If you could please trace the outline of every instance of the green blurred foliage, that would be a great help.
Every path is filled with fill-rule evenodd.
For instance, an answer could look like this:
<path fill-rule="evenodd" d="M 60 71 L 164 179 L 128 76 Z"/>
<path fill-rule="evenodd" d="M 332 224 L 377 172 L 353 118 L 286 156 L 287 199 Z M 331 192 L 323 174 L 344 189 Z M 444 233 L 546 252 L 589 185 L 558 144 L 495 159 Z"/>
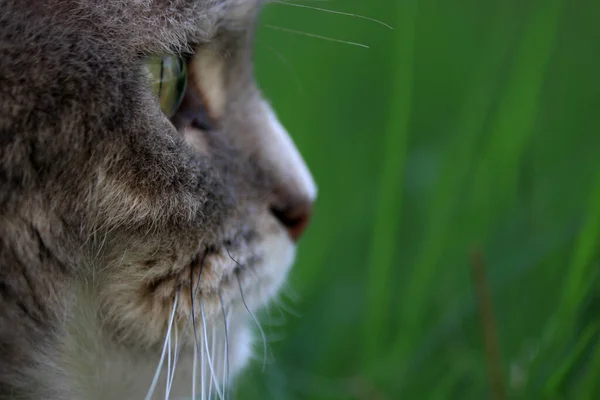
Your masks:
<path fill-rule="evenodd" d="M 482 254 L 493 305 L 506 399 L 600 399 L 600 291 L 598 246 L 600 242 L 600 2 L 593 0 L 334 0 L 323 2 L 298 0 L 300 4 L 362 15 L 393 25 L 394 31 L 367 20 L 275 3 L 267 6 L 261 19 L 256 46 L 256 71 L 263 89 L 302 152 L 320 188 L 311 227 L 300 243 L 298 259 L 279 305 L 274 304 L 261 316 L 269 343 L 266 369 L 262 371 L 262 342 L 256 342 L 257 361 L 236 386 L 236 399 L 491 399 L 483 337 L 470 271 L 470 256 L 474 250 Z M 273 26 L 369 45 L 369 49 L 278 30 Z"/>

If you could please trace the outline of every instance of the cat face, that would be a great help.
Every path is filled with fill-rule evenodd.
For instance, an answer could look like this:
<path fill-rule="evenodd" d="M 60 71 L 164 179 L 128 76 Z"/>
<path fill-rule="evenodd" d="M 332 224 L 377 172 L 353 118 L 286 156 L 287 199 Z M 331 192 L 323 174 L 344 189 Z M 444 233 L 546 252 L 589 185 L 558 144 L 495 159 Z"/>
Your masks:
<path fill-rule="evenodd" d="M 182 221 L 179 214 L 166 228 L 172 235 L 165 235 L 154 226 L 131 254 L 126 250 L 117 262 L 118 268 L 107 275 L 102 295 L 107 315 L 115 320 L 119 334 L 139 336 L 131 327 L 151 316 L 153 323 L 145 323 L 142 329 L 144 336 L 153 341 L 163 338 L 174 297 L 178 292 L 183 313 L 192 313 L 192 300 L 201 303 L 206 320 L 221 316 L 223 309 L 241 307 L 242 295 L 249 306 L 253 309 L 274 295 L 281 284 L 294 256 L 294 243 L 306 226 L 315 194 L 315 185 L 305 165 L 289 137 L 254 84 L 251 63 L 252 37 L 258 2 L 239 1 L 220 4 L 221 19 L 226 20 L 212 30 L 212 36 L 198 44 L 193 44 L 181 62 L 185 67 L 186 83 L 179 102 L 172 96 L 171 103 L 179 104 L 170 115 L 160 115 L 160 120 L 168 119 L 171 126 L 169 139 L 182 140 L 188 163 L 197 182 L 199 194 L 189 193 L 180 201 L 191 202 L 184 210 L 187 214 Z M 164 321 L 160 330 L 151 333 L 147 325 L 156 325 L 156 315 Z M 108 186 L 108 196 L 120 195 L 121 187 L 116 190 Z M 149 85 L 140 79 L 140 91 L 148 91 Z M 163 55 L 161 70 L 171 66 Z M 183 237 L 175 239 L 181 222 Z M 157 107 L 154 97 L 148 108 Z M 161 78 L 155 73 L 152 77 L 160 83 Z M 149 241 L 147 235 L 157 237 Z"/>
<path fill-rule="evenodd" d="M 230 367 L 235 370 L 244 364 L 248 354 L 247 327 L 251 312 L 276 295 L 294 258 L 295 243 L 307 224 L 316 192 L 313 180 L 295 146 L 254 83 L 252 68 L 252 37 L 260 3 L 256 0 L 142 1 L 34 1 L 1 1 L 0 87 L 0 161 L 2 238 L 0 264 L 11 264 L 13 272 L 36 267 L 48 299 L 29 312 L 47 315 L 42 322 L 33 324 L 36 337 L 59 337 L 56 346 L 68 358 L 82 324 L 78 316 L 87 315 L 86 326 L 96 326 L 101 341 L 137 354 L 158 355 L 168 333 L 176 327 L 183 350 L 189 357 L 216 327 L 228 326 Z M 0 277 L 25 297 L 33 294 L 4 271 Z M 9 259 L 7 249 L 16 247 L 24 251 Z"/>

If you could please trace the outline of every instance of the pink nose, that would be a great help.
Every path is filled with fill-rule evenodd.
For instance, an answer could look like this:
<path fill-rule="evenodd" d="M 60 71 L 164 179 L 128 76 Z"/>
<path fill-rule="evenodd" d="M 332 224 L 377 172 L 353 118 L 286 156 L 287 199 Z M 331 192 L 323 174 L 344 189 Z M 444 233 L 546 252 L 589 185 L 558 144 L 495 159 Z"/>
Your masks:
<path fill-rule="evenodd" d="M 285 208 L 280 208 L 272 207 L 271 211 L 273 214 L 286 229 L 290 237 L 293 241 L 297 241 L 305 230 L 310 219 L 312 208 L 312 203 L 308 202 L 304 202 L 293 206 L 289 206 Z"/>

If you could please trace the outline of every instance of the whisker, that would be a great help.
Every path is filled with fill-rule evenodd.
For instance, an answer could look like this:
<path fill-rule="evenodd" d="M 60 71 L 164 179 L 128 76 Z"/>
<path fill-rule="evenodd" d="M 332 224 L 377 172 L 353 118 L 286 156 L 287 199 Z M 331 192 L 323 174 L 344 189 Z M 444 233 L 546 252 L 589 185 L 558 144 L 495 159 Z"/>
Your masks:
<path fill-rule="evenodd" d="M 267 320 L 263 324 L 271 327 L 278 328 L 284 326 L 287 322 L 286 317 L 282 310 L 274 303 L 269 305 Z M 276 309 L 278 312 L 277 316 L 273 315 L 272 309 Z"/>
<path fill-rule="evenodd" d="M 286 334 L 282 333 L 270 333 L 268 339 L 269 343 L 271 343 L 282 342 L 287 336 Z"/>
<path fill-rule="evenodd" d="M 369 46 L 360 43 L 348 41 L 345 40 L 332 38 L 316 34 L 305 32 L 273 25 L 265 24 L 264 27 L 275 30 L 281 31 L 283 32 L 296 34 L 309 37 L 316 38 L 324 40 L 333 42 L 342 43 L 355 46 L 369 49 Z"/>
<path fill-rule="evenodd" d="M 201 376 L 201 400 L 205 400 L 205 387 L 206 389 L 205 380 L 205 361 L 204 363 L 205 357 L 205 352 L 204 347 L 203 345 L 201 352 L 201 368 L 200 372 Z M 206 342 L 206 338 L 203 338 L 204 342 Z"/>
<path fill-rule="evenodd" d="M 300 301 L 301 297 L 300 295 L 294 288 L 291 284 L 288 283 L 284 285 L 282 293 L 289 300 L 294 304 L 296 304 Z"/>
<path fill-rule="evenodd" d="M 231 396 L 231 381 L 230 364 L 231 366 L 230 357 L 229 337 L 229 333 L 227 333 L 227 341 L 226 346 L 227 353 L 226 358 L 227 362 L 226 367 L 226 373 L 227 395 L 228 400 Z M 230 311 L 228 309 L 226 319 L 227 325 L 229 328 L 229 319 L 231 315 Z M 227 330 L 228 332 L 228 327 Z"/>
<path fill-rule="evenodd" d="M 376 23 L 385 27 L 391 30 L 395 30 L 393 27 L 379 20 L 369 17 L 357 14 L 328 9 L 311 6 L 283 1 L 272 0 L 273 4 L 274 3 L 285 5 L 302 8 L 310 9 L 323 12 L 352 17 L 369 21 Z"/>
<path fill-rule="evenodd" d="M 179 295 L 179 289 L 175 295 L 173 307 L 170 318 L 166 336 L 162 351 L 161 357 L 158 365 L 152 382 L 148 392 L 144 400 L 150 400 L 152 396 L 156 386 L 162 367 L 167 348 L 168 340 L 170 338 L 171 330 L 173 323 Z"/>
<path fill-rule="evenodd" d="M 204 266 L 204 262 L 208 254 L 208 251 L 205 251 L 202 257 L 199 262 L 200 268 L 199 272 L 195 289 L 193 298 L 197 297 L 199 290 L 201 277 Z"/>
<path fill-rule="evenodd" d="M 202 299 L 200 299 L 199 304 L 200 308 L 204 334 L 204 341 L 207 354 L 207 360 L 211 375 L 211 379 L 212 379 L 216 382 L 216 378 L 213 367 L 212 363 L 212 359 L 209 351 L 207 339 L 207 333 L 206 322 L 203 305 Z M 218 385 L 215 385 L 218 397 L 223 400 L 223 396 L 220 390 Z M 211 383 L 212 385 L 212 380 Z"/>
<path fill-rule="evenodd" d="M 198 350 L 197 335 L 196 338 L 196 344 L 194 347 L 193 363 L 192 372 L 193 376 L 192 381 L 192 399 L 196 399 L 196 389 L 197 369 Z M 192 319 L 194 318 L 192 314 Z"/>
<path fill-rule="evenodd" d="M 195 342 L 193 371 L 194 375 L 192 385 L 193 396 L 195 399 L 196 393 L 197 365 L 198 353 L 200 353 L 201 395 L 201 399 L 205 400 L 204 353 L 204 349 L 200 347 L 196 323 L 194 300 L 197 295 L 199 290 L 201 277 L 203 270 L 205 259 L 208 253 L 205 251 L 201 259 L 198 261 L 198 255 L 195 256 L 190 267 L 190 280 L 189 289 L 191 308 L 191 317 Z M 199 266 L 199 271 L 196 285 L 194 286 L 193 272 L 196 266 Z"/>
<path fill-rule="evenodd" d="M 166 399 L 167 400 L 170 398 L 170 394 L 174 379 L 175 371 L 179 355 L 180 349 L 179 350 L 178 333 L 178 327 L 179 326 L 175 325 L 175 346 L 173 362 L 173 368 L 171 372 L 171 376 L 170 380 L 168 384 L 168 387 Z"/>
<path fill-rule="evenodd" d="M 213 359 L 213 368 L 217 371 L 220 365 L 219 360 L 216 356 L 217 352 L 217 347 L 220 346 L 220 341 L 217 340 L 217 333 L 215 324 L 212 324 L 212 341 L 211 348 Z M 223 386 L 220 391 L 223 395 L 223 399 L 226 399 L 226 394 Z M 217 380 L 216 373 L 215 372 L 214 382 L 216 388 L 219 384 Z M 224 364 L 224 359 L 222 361 Z"/>
<path fill-rule="evenodd" d="M 225 379 L 224 384 L 224 388 L 229 389 L 230 379 L 230 374 L 229 351 L 229 347 L 228 328 L 227 317 L 222 297 L 222 293 L 223 292 L 219 291 L 219 298 L 222 312 L 223 316 L 223 320 L 225 336 L 225 347 L 224 352 L 225 350 L 224 365 L 224 377 Z"/>
<path fill-rule="evenodd" d="M 258 320 L 247 305 L 243 291 L 240 279 L 237 273 L 235 275 L 237 280 L 242 302 L 245 308 L 253 320 L 255 324 L 259 330 L 263 341 L 263 361 L 262 372 L 264 373 L 266 365 L 267 351 L 267 344 L 266 337 L 261 325 Z M 245 267 L 234 258 L 229 251 L 228 247 L 225 247 L 226 252 L 231 260 L 241 269 L 245 269 Z"/>
<path fill-rule="evenodd" d="M 172 339 L 171 341 L 171 336 L 169 333 L 168 342 L 167 364 L 166 382 L 165 387 L 165 400 L 169 399 L 168 398 L 168 395 L 169 385 L 171 373 L 172 345 L 171 346 Z"/>
<path fill-rule="evenodd" d="M 200 283 L 200 279 L 202 274 L 206 252 L 199 261 L 197 254 L 194 258 L 190 267 L 190 276 L 189 291 L 191 307 L 191 317 L 195 343 L 195 352 L 193 369 L 197 368 L 197 357 L 199 352 L 202 358 L 201 363 L 201 381 L 202 399 L 204 399 L 204 385 L 203 354 L 200 350 L 200 345 L 199 345 L 195 314 L 194 298 L 196 297 Z M 198 264 L 200 268 L 197 281 L 196 288 L 194 285 L 193 271 Z M 194 374 L 192 385 L 193 394 L 195 397 L 196 377 L 196 371 Z"/>
<path fill-rule="evenodd" d="M 290 306 L 285 303 L 283 299 L 279 299 L 279 300 L 275 302 L 275 303 L 280 311 L 284 311 L 289 314 L 297 318 L 301 318 L 301 315 Z"/>
<path fill-rule="evenodd" d="M 239 275 L 236 274 L 236 278 L 238 283 L 241 298 L 245 308 L 250 315 L 260 332 L 263 342 L 263 361 L 262 372 L 265 372 L 267 353 L 267 343 L 265 335 L 261 325 L 246 303 L 240 279 L 239 280 Z"/>
<path fill-rule="evenodd" d="M 297 86 L 299 94 L 302 95 L 304 94 L 304 88 L 298 74 L 291 64 L 287 58 L 286 58 L 278 51 L 273 47 L 263 43 L 256 38 L 256 43 L 264 47 L 277 57 L 281 62 L 290 72 Z"/>
<path fill-rule="evenodd" d="M 215 327 L 213 323 L 212 330 L 212 339 L 210 347 L 211 349 L 211 353 L 209 353 L 209 358 L 214 361 L 216 336 L 215 335 Z M 213 380 L 215 385 L 217 385 L 216 378 L 214 374 L 210 377 L 213 378 L 209 381 L 208 398 L 210 400 L 212 396 L 213 384 Z M 212 365 L 215 367 L 216 369 L 216 365 Z"/>

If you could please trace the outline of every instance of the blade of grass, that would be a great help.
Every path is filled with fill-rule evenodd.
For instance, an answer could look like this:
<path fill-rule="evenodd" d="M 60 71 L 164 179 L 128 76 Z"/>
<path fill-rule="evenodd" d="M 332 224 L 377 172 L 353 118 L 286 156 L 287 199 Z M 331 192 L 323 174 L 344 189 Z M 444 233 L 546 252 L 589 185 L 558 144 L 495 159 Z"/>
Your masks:
<path fill-rule="evenodd" d="M 559 395 L 558 391 L 565 378 L 583 354 L 583 352 L 600 331 L 600 322 L 596 322 L 586 327 L 572 350 L 567 357 L 567 358 L 562 365 L 549 379 L 546 385 L 545 392 L 546 396 Z M 595 374 L 598 368 L 589 369 Z"/>
<path fill-rule="evenodd" d="M 598 383 L 598 371 L 600 371 L 600 345 L 596 345 L 592 358 L 589 364 L 586 372 L 579 385 L 579 389 L 576 398 L 581 399 L 593 399 L 598 398 L 598 390 L 600 386 Z M 596 333 L 597 331 L 598 325 L 595 323 Z"/>
<path fill-rule="evenodd" d="M 549 337 L 546 346 L 549 358 L 559 349 L 564 349 L 575 330 L 575 321 L 578 315 L 578 311 L 586 295 L 589 291 L 595 275 L 593 260 L 598 252 L 598 243 L 600 239 L 600 172 L 598 172 L 590 198 L 584 225 L 579 234 L 570 264 L 566 271 L 565 281 L 558 310 L 545 327 Z M 559 375 L 551 375 L 543 390 L 547 393 L 553 393 L 557 388 L 557 380 Z M 542 360 L 538 360 L 530 367 L 534 371 L 543 367 Z M 569 360 L 566 360 L 560 370 L 568 371 Z"/>
<path fill-rule="evenodd" d="M 546 234 L 536 238 L 536 244 L 531 247 L 535 250 L 526 254 L 525 258 L 519 257 L 515 258 L 512 253 L 507 253 L 507 256 L 496 261 L 503 265 L 512 264 L 517 266 L 511 274 L 500 277 L 496 276 L 491 282 L 491 294 L 504 292 L 510 285 L 519 280 L 531 269 L 536 268 L 546 259 L 556 257 L 556 252 L 567 247 L 575 236 L 575 232 L 562 232 L 556 237 Z M 465 303 L 461 311 L 455 314 L 448 315 L 427 333 L 416 348 L 415 353 L 416 357 L 410 365 L 410 371 L 406 379 L 411 380 L 421 372 L 429 363 L 433 362 L 433 354 L 442 347 L 446 341 L 458 332 L 462 323 L 476 313 L 475 305 L 471 301 Z"/>
<path fill-rule="evenodd" d="M 387 322 L 391 313 L 391 270 L 395 264 L 394 257 L 397 246 L 397 232 L 400 222 L 403 180 L 406 151 L 409 133 L 409 124 L 411 111 L 415 36 L 417 17 L 418 0 L 403 0 L 398 2 L 397 16 L 398 42 L 394 55 L 395 69 L 390 118 L 388 125 L 378 193 L 378 207 L 373 228 L 372 240 L 368 263 L 367 291 L 368 295 L 364 325 L 365 329 L 364 356 L 368 366 L 380 356 L 380 350 L 384 348 L 381 335 L 386 329 Z"/>
<path fill-rule="evenodd" d="M 446 235 L 449 234 L 452 213 L 462 196 L 459 190 L 466 178 L 476 151 L 477 137 L 482 131 L 491 106 L 503 62 L 509 53 L 515 33 L 506 31 L 506 26 L 510 26 L 513 18 L 513 2 L 498 2 L 494 20 L 490 26 L 484 47 L 486 50 L 474 74 L 474 78 L 471 84 L 471 93 L 468 95 L 454 131 L 456 135 L 453 149 L 449 152 L 452 156 L 444 167 L 440 182 L 436 188 L 430 210 L 428 234 L 419 253 L 419 257 L 413 268 L 413 273 L 404 298 L 410 299 L 410 305 L 402 310 L 401 323 L 404 328 L 402 335 L 396 338 L 390 362 L 393 363 L 406 358 L 421 331 L 420 321 L 428 300 L 427 293 L 443 250 Z"/>
<path fill-rule="evenodd" d="M 580 234 L 572 260 L 567 271 L 565 284 L 561 299 L 561 306 L 558 312 L 558 318 L 562 326 L 566 326 L 570 327 L 571 323 L 565 324 L 563 322 L 572 321 L 575 315 L 577 310 L 585 296 L 591 283 L 590 277 L 592 272 L 592 261 L 598 250 L 598 244 L 600 241 L 600 174 L 599 172 L 590 199 L 589 208 L 586 215 L 584 226 Z"/>
<path fill-rule="evenodd" d="M 487 145 L 475 170 L 473 193 L 475 202 L 474 209 L 479 210 L 481 218 L 478 222 L 481 230 L 490 222 L 490 211 L 503 208 L 518 192 L 516 185 L 519 171 L 518 170 L 536 118 L 540 95 L 550 58 L 555 47 L 558 28 L 562 13 L 563 0 L 540 0 L 534 9 L 522 32 L 514 63 L 507 82 L 505 90 L 500 100 L 497 113 Z"/>

